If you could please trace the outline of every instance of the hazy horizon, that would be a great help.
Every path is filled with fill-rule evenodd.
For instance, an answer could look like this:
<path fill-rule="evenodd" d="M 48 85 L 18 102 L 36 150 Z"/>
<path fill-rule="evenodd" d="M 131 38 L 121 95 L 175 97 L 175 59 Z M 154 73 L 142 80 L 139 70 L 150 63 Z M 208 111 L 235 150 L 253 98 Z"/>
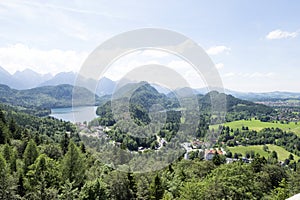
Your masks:
<path fill-rule="evenodd" d="M 43 76 L 51 74 L 51 76 L 49 80 L 57 75 L 61 73 L 75 73 L 73 74 L 78 75 L 78 72 L 74 71 L 65 71 L 59 72 L 55 74 L 47 73 L 40 73 L 28 68 L 27 68 L 23 70 L 19 70 L 13 73 L 12 73 L 7 70 L 2 66 L 0 66 L 0 68 L 2 68 L 11 75 L 13 76 L 15 73 L 20 72 L 25 72 L 23 71 L 29 70 L 39 74 Z M 229 90 L 233 92 L 248 93 L 263 93 L 280 92 L 287 92 L 296 93 L 300 93 L 300 91 L 286 91 L 288 90 L 282 91 L 275 90 L 273 91 L 253 91 L 242 91 L 236 90 L 229 88 L 224 87 L 225 90 Z M 190 87 L 193 89 L 207 89 L 207 87 L 205 86 L 201 87 Z M 103 77 L 111 80 L 115 82 L 119 81 L 121 79 L 114 80 L 106 76 Z M 136 82 L 140 82 L 138 80 L 134 80 L 130 79 L 130 81 Z M 159 83 L 155 83 L 153 84 L 158 84 L 159 86 Z M 160 86 L 162 86 L 161 84 Z"/>

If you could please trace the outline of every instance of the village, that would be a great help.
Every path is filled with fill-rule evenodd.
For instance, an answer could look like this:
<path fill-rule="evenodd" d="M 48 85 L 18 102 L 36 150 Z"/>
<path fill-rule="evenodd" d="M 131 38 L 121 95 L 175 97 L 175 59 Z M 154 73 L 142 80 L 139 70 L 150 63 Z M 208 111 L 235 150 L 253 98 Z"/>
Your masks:
<path fill-rule="evenodd" d="M 184 159 L 188 160 L 193 159 L 196 157 L 200 159 L 201 160 L 205 160 L 209 161 L 213 159 L 213 158 L 216 154 L 226 156 L 226 152 L 222 147 L 220 148 L 206 148 L 206 146 L 209 146 L 206 142 L 200 141 L 196 139 L 194 141 L 182 143 L 181 145 L 185 150 L 186 152 L 184 154 Z M 76 125 L 79 129 L 81 135 L 85 135 L 89 137 L 91 137 L 109 139 L 107 134 L 105 134 L 111 130 L 109 127 L 104 127 L 99 125 L 97 126 L 90 126 L 86 123 L 76 123 Z M 252 159 L 244 157 L 240 158 L 230 158 L 226 157 L 226 164 L 238 161 L 241 161 L 245 163 L 251 163 Z M 163 138 L 159 138 L 161 137 L 157 136 L 157 140 L 158 144 L 157 148 L 154 150 L 158 150 L 160 149 L 167 144 L 167 141 Z M 137 152 L 143 152 L 151 149 L 148 148 L 140 147 L 139 147 Z M 113 141 L 112 140 L 112 145 L 114 145 L 120 147 L 121 143 Z"/>

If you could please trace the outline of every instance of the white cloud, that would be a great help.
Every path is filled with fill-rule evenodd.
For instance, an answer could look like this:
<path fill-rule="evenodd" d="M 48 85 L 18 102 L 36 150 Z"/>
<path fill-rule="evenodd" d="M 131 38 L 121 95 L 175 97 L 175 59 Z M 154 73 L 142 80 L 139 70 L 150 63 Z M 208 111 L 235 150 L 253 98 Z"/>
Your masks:
<path fill-rule="evenodd" d="M 187 71 L 186 71 L 183 76 L 187 82 L 190 86 L 190 87 L 195 88 L 202 88 L 207 86 L 205 82 L 201 76 L 201 75 L 196 72 L 195 70 L 191 69 Z"/>
<path fill-rule="evenodd" d="M 29 68 L 37 72 L 42 73 L 49 73 L 49 72 L 54 74 L 63 71 L 79 71 L 80 67 L 88 55 L 88 52 L 78 52 L 71 50 L 66 50 L 66 51 L 58 49 L 44 50 L 33 48 L 27 46 L 19 43 L 19 44 L 12 45 L 5 47 L 0 47 L 0 65 L 4 68 L 11 73 L 13 73 L 18 70 L 23 70 Z"/>
<path fill-rule="evenodd" d="M 138 69 L 139 67 L 144 65 L 155 64 L 164 66 L 170 69 L 170 73 L 176 73 L 182 78 L 186 81 L 186 83 L 195 88 L 205 87 L 205 85 L 201 77 L 189 63 L 181 59 L 164 52 L 158 51 L 146 50 L 148 51 L 137 52 L 129 54 L 120 58 L 113 63 L 105 74 L 105 76 L 113 80 L 118 80 L 125 77 L 124 76 L 128 73 Z M 180 81 L 171 86 L 178 87 L 181 83 Z M 145 75 L 146 77 L 141 76 L 140 79 L 147 78 L 152 78 L 146 74 Z M 166 80 L 169 80 L 175 77 L 169 76 L 171 77 L 165 77 Z M 167 69 L 162 69 L 162 72 L 165 73 Z M 126 77 L 130 79 L 132 78 Z M 169 84 L 170 88 L 172 88 Z"/>
<path fill-rule="evenodd" d="M 207 54 L 212 55 L 216 55 L 224 52 L 229 53 L 231 50 L 231 48 L 221 45 L 222 46 L 216 46 L 210 47 L 210 48 L 206 50 Z"/>
<path fill-rule="evenodd" d="M 191 68 L 193 67 L 190 64 L 183 60 L 173 60 L 166 65 L 177 71 L 180 73 L 184 73 L 185 72 Z"/>
<path fill-rule="evenodd" d="M 231 72 L 224 74 L 223 77 L 231 77 L 235 75 L 235 73 Z"/>
<path fill-rule="evenodd" d="M 224 68 L 224 64 L 222 63 L 219 63 L 215 64 L 215 67 L 219 70 L 223 68 Z"/>
<path fill-rule="evenodd" d="M 261 73 L 261 72 L 245 73 L 239 72 L 241 73 L 238 73 L 230 72 L 225 74 L 221 77 L 232 77 L 234 76 L 238 78 L 248 78 L 252 79 L 257 78 L 270 78 L 274 77 L 275 73 L 273 72 Z"/>
<path fill-rule="evenodd" d="M 270 40 L 277 39 L 295 38 L 298 34 L 298 32 L 291 32 L 283 31 L 279 29 L 269 32 L 267 36 L 266 35 L 266 39 Z"/>
<path fill-rule="evenodd" d="M 61 6 L 54 4 L 22 1 L 0 1 L 0 18 L 3 17 L 4 21 L 8 21 L 8 23 L 12 23 L 9 21 L 17 21 L 23 24 L 28 26 L 24 28 L 24 32 L 32 32 L 31 36 L 35 34 L 37 26 L 38 28 L 37 32 L 44 31 L 43 37 L 47 40 L 51 40 L 53 36 L 57 34 L 61 37 L 64 36 L 71 37 L 72 40 L 77 39 L 85 41 L 89 41 L 96 40 L 100 38 L 107 38 L 108 34 L 104 31 L 95 31 L 95 29 L 89 26 L 86 22 L 83 17 L 89 17 L 88 14 L 98 14 L 94 12 L 86 10 L 82 10 L 74 8 Z M 87 14 L 87 16 L 78 16 L 75 14 Z M 103 13 L 103 17 L 110 17 L 105 15 Z M 55 30 L 55 34 L 53 34 L 53 30 Z M 99 15 L 102 15 L 100 12 Z"/>
<path fill-rule="evenodd" d="M 248 73 L 244 75 L 244 77 L 253 78 L 269 78 L 275 75 L 274 74 L 273 72 L 265 73 L 255 72 L 253 73 L 248 74 L 250 73 Z"/>

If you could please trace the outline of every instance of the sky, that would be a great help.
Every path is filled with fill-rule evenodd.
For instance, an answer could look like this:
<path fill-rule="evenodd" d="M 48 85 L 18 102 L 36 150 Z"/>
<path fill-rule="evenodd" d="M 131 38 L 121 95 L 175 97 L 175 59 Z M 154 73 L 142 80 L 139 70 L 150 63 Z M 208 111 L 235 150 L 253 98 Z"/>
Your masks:
<path fill-rule="evenodd" d="M 223 83 L 224 87 L 232 90 L 249 92 L 284 91 L 300 92 L 300 81 L 298 77 L 300 73 L 300 1 L 259 0 L 197 1 L 155 1 L 132 1 L 93 0 L 89 1 L 79 0 L 72 1 L 62 0 L 50 1 L 0 0 L 0 66 L 13 74 L 28 68 L 43 74 L 49 73 L 54 74 L 65 71 L 79 71 L 86 58 L 95 48 L 108 39 L 123 32 L 141 28 L 161 28 L 176 31 L 190 38 L 203 48 L 215 64 Z M 150 63 L 160 63 L 162 56 L 154 52 L 143 52 L 123 58 L 116 62 L 107 75 L 110 79 L 120 79 L 125 72 L 122 67 Z M 199 87 L 203 84 L 184 61 L 169 56 L 164 64 L 177 67 L 184 78 L 188 79 L 193 87 Z"/>

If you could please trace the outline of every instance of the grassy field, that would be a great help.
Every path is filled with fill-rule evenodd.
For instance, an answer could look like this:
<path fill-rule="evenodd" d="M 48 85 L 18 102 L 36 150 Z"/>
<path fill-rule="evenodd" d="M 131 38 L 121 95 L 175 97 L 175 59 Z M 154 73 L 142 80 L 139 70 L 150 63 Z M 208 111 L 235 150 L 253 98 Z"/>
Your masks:
<path fill-rule="evenodd" d="M 243 146 L 229 147 L 229 149 L 233 154 L 236 153 L 241 153 L 244 157 L 246 153 L 246 152 L 250 152 L 252 150 L 256 153 L 254 154 L 258 153 L 262 156 L 266 157 L 266 159 L 269 155 L 269 153 L 263 150 L 263 145 L 255 145 L 251 146 Z M 282 161 L 283 161 L 291 154 L 283 148 L 275 145 L 267 145 L 269 149 L 269 152 L 276 151 L 278 156 L 278 159 Z M 298 161 L 299 157 L 293 154 L 294 155 L 294 159 Z"/>
<path fill-rule="evenodd" d="M 264 128 L 270 128 L 274 127 L 275 128 L 279 128 L 286 131 L 291 131 L 300 136 L 300 122 L 298 123 L 291 122 L 288 124 L 281 124 L 280 122 L 276 123 L 268 122 L 260 122 L 262 121 L 252 119 L 251 121 L 249 120 L 241 120 L 225 123 L 224 122 L 224 126 L 229 126 L 230 128 L 237 129 L 237 128 L 241 129 L 243 125 L 244 126 L 247 127 L 251 130 L 256 130 L 258 131 L 263 129 Z M 214 125 L 210 127 L 216 129 L 219 125 Z"/>

